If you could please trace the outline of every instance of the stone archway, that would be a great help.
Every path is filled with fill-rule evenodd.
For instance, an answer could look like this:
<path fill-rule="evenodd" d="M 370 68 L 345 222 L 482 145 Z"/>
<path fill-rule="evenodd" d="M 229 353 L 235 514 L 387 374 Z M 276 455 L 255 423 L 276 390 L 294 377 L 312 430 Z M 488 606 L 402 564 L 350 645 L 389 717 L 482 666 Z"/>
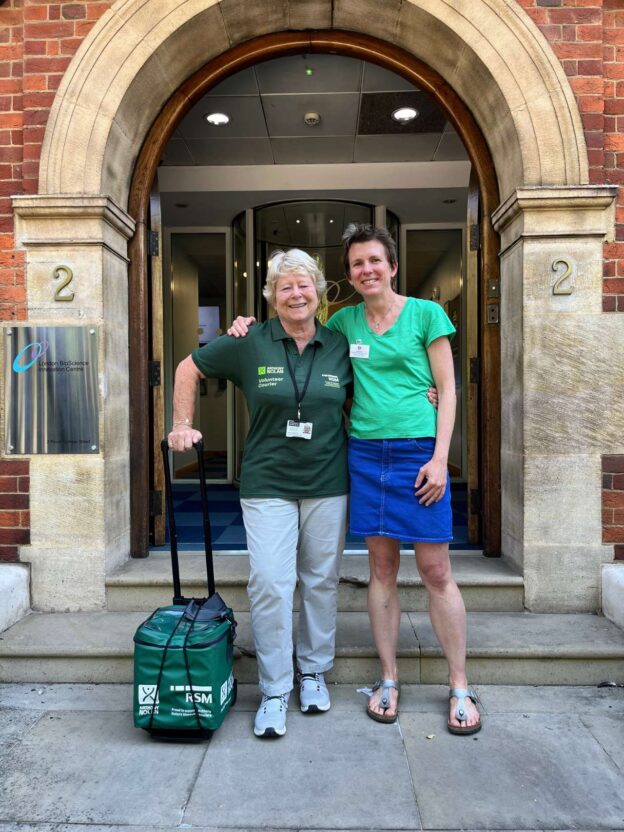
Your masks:
<path fill-rule="evenodd" d="M 436 71 L 462 98 L 488 140 L 503 200 L 518 187 L 585 184 L 588 180 L 585 142 L 576 103 L 563 71 L 543 36 L 514 0 L 464 0 L 460 10 L 447 0 L 417 0 L 380 4 L 372 0 L 325 0 L 277 3 L 271 0 L 253 3 L 195 0 L 179 3 L 150 0 L 120 0 L 106 13 L 86 39 L 65 74 L 50 115 L 40 164 L 40 194 L 105 194 L 125 209 L 133 165 L 148 129 L 163 105 L 190 75 L 214 57 L 252 38 L 274 32 L 312 29 L 360 32 L 403 48 Z"/>
<path fill-rule="evenodd" d="M 524 571 L 528 608 L 594 610 L 598 604 L 599 566 L 604 557 L 600 544 L 600 506 L 586 504 L 572 526 L 547 527 L 529 513 L 541 492 L 554 507 L 571 480 L 584 490 L 593 481 L 599 494 L 601 433 L 587 404 L 594 401 L 594 390 L 576 388 L 570 413 L 553 413 L 565 439 L 576 431 L 584 443 L 579 453 L 592 464 L 577 477 L 578 459 L 561 450 L 560 435 L 538 428 L 540 417 L 551 418 L 551 410 L 536 395 L 545 367 L 527 357 L 526 348 L 543 342 L 542 330 L 555 339 L 559 328 L 575 344 L 597 328 L 601 274 L 601 242 L 612 226 L 613 190 L 588 186 L 587 154 L 579 113 L 565 74 L 544 38 L 515 0 L 410 0 L 380 4 L 371 0 L 262 0 L 251 5 L 237 0 L 118 0 L 94 27 L 68 68 L 51 111 L 41 157 L 39 195 L 15 199 L 17 236 L 27 250 L 29 307 L 33 322 L 54 318 L 54 311 L 40 299 L 40 270 L 54 252 L 88 246 L 100 255 L 88 268 L 93 298 L 89 317 L 101 320 L 109 378 L 105 390 L 103 459 L 76 463 L 76 482 L 90 464 L 95 498 L 104 507 L 86 538 L 67 543 L 67 526 L 48 545 L 44 517 L 33 516 L 33 591 L 37 607 L 85 607 L 85 585 L 91 590 L 89 606 L 104 605 L 103 574 L 125 558 L 129 550 L 128 473 L 129 446 L 123 418 L 128 406 L 127 361 L 128 308 L 118 295 L 127 275 L 127 241 L 134 231 L 134 218 L 128 215 L 133 172 L 150 128 L 167 101 L 174 100 L 187 79 L 218 55 L 227 71 L 228 55 L 260 35 L 288 32 L 309 44 L 308 30 L 323 32 L 330 51 L 333 31 L 343 30 L 391 44 L 432 68 L 465 105 L 488 144 L 502 206 L 494 213 L 495 228 L 502 234 L 501 280 L 503 423 L 501 447 L 503 516 L 502 550 Z M 542 307 L 535 301 L 554 257 L 559 254 L 564 239 L 567 255 L 576 258 L 583 295 L 569 307 L 545 295 Z M 557 355 L 548 402 L 566 399 L 567 368 L 574 370 L 575 354 Z M 79 576 L 78 591 L 61 590 L 54 576 L 54 558 Z M 38 489 L 45 493 L 46 462 L 36 459 L 32 479 L 33 503 Z M 622 339 L 610 321 L 611 338 L 614 365 Z M 569 536 L 590 543 L 571 551 Z M 177 101 L 181 111 L 191 102 Z M 253 47 L 246 56 L 253 63 Z"/>

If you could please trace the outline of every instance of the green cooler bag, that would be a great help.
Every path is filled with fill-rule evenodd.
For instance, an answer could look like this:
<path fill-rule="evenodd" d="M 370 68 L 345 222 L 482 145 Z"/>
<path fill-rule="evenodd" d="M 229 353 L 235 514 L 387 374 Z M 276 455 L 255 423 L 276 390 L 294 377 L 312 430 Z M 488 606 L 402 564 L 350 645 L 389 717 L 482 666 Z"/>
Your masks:
<path fill-rule="evenodd" d="M 206 600 L 193 600 L 187 606 L 175 605 L 158 608 L 138 629 L 134 637 L 134 724 L 158 738 L 183 740 L 204 739 L 220 726 L 236 698 L 236 682 L 233 675 L 233 646 L 236 624 L 232 611 L 216 593 Z"/>

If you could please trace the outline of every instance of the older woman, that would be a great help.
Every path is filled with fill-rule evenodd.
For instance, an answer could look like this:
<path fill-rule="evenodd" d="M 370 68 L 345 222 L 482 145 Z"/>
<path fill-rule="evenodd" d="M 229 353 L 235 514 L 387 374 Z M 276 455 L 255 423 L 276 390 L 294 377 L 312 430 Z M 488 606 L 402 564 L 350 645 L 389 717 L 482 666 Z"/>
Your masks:
<path fill-rule="evenodd" d="M 245 393 L 250 421 L 241 473 L 240 494 L 250 559 L 249 599 L 262 699 L 255 718 L 254 733 L 260 737 L 282 736 L 286 730 L 286 713 L 293 682 L 292 610 L 295 585 L 298 577 L 301 601 L 296 647 L 301 711 L 306 713 L 327 711 L 331 705 L 323 674 L 332 667 L 334 658 L 338 576 L 345 535 L 348 485 L 346 436 L 343 424 L 343 409 L 352 377 L 347 345 L 343 336 L 322 326 L 314 317 L 326 283 L 313 258 L 299 250 L 273 253 L 263 294 L 278 315 L 258 326 L 244 340 L 223 336 L 196 350 L 179 364 L 175 375 L 173 426 L 168 438 L 170 447 L 182 452 L 202 437 L 192 426 L 196 389 L 201 377 L 226 377 Z"/>

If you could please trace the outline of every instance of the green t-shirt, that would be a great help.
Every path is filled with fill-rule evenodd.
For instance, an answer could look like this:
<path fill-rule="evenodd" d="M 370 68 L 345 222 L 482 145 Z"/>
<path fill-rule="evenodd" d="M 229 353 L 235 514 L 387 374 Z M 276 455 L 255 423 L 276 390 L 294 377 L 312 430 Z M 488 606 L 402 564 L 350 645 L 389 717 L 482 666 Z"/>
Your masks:
<path fill-rule="evenodd" d="M 242 390 L 246 398 L 250 424 L 242 463 L 240 493 L 243 498 L 268 498 L 299 499 L 342 495 L 348 493 L 346 441 L 342 411 L 347 389 L 353 383 L 346 339 L 318 323 L 315 336 L 300 355 L 293 339 L 286 334 L 278 318 L 251 327 L 247 337 L 238 339 L 224 335 L 193 351 L 191 358 L 204 376 L 228 378 Z M 311 440 L 286 437 L 286 421 L 297 417 L 295 391 L 286 360 L 285 348 L 288 352 L 298 386 L 301 393 L 311 364 L 312 370 L 306 393 L 301 404 L 301 421 L 313 423 Z"/>
<path fill-rule="evenodd" d="M 427 389 L 434 384 L 426 349 L 437 337 L 454 335 L 455 328 L 440 305 L 434 302 L 415 298 L 408 298 L 396 322 L 388 331 L 380 335 L 373 333 L 366 320 L 364 303 L 338 310 L 327 323 L 328 327 L 343 334 L 351 345 L 361 344 L 369 347 L 368 358 L 352 357 L 354 376 L 354 400 L 350 416 L 352 436 L 363 439 L 436 437 L 436 410 L 426 397 Z"/>

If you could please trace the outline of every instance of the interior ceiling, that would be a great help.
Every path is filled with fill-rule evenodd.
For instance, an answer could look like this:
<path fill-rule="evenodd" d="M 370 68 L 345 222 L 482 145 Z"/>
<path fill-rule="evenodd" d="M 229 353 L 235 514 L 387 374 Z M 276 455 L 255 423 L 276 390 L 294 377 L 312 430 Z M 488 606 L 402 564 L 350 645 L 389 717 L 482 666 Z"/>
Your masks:
<path fill-rule="evenodd" d="M 393 190 L 366 189 L 366 171 L 376 163 L 426 163 L 439 170 L 447 162 L 467 161 L 466 149 L 435 101 L 403 78 L 381 67 L 343 56 L 316 54 L 280 58 L 255 65 L 225 80 L 202 98 L 182 120 L 167 146 L 161 163 L 163 167 L 197 168 L 218 166 L 353 165 L 362 167 L 362 187 L 355 190 L 337 186 L 331 192 L 307 189 L 294 192 L 247 190 L 243 175 L 225 191 L 200 192 L 180 189 L 180 185 L 161 190 L 163 221 L 168 226 L 228 226 L 239 211 L 284 199 L 344 199 L 388 206 L 403 223 L 461 222 L 465 220 L 466 187 Z M 420 113 L 412 122 L 402 125 L 390 118 L 395 108 L 410 105 Z M 205 114 L 218 111 L 230 116 L 229 124 L 217 127 L 206 123 Z M 320 114 L 320 123 L 309 128 L 303 115 L 312 112 Z"/>

